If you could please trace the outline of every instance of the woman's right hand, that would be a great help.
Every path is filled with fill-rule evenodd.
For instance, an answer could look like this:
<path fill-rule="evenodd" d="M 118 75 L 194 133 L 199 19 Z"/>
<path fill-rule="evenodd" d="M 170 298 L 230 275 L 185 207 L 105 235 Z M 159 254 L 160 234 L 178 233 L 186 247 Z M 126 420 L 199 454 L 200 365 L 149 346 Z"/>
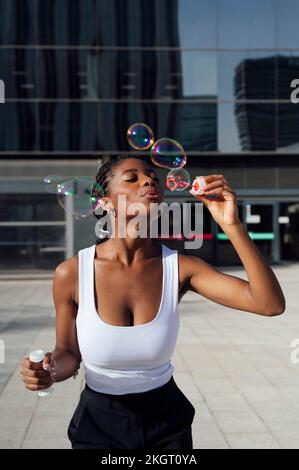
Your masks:
<path fill-rule="evenodd" d="M 48 352 L 42 362 L 36 363 L 30 361 L 28 356 L 23 359 L 21 370 L 22 379 L 24 383 L 26 388 L 32 391 L 36 391 L 45 389 L 50 387 L 55 381 L 55 370 L 53 353 Z"/>

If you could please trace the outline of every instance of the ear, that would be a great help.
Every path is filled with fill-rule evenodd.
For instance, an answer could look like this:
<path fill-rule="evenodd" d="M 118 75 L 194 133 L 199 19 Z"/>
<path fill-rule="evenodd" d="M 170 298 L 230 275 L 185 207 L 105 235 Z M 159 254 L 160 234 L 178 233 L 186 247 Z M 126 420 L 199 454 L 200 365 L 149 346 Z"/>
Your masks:
<path fill-rule="evenodd" d="M 97 209 L 102 208 L 104 210 L 108 210 L 109 206 L 109 198 L 105 197 L 101 197 L 97 202 L 97 204 L 94 210 L 96 211 Z"/>

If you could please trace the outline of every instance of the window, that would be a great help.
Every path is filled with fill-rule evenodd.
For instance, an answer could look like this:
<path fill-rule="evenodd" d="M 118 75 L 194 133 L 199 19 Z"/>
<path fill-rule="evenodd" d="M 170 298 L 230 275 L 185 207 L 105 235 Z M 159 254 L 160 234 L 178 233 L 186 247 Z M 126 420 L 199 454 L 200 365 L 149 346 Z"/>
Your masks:
<path fill-rule="evenodd" d="M 0 133 L 1 151 L 30 151 L 38 149 L 36 127 L 37 129 L 37 107 L 36 103 L 28 102 L 8 102 L 0 108 Z"/>
<path fill-rule="evenodd" d="M 218 47 L 223 48 L 242 48 L 246 49 L 253 48 L 274 48 L 276 43 L 275 31 L 276 21 L 275 13 L 276 11 L 275 6 L 276 0 L 254 0 L 248 1 L 230 0 L 218 1 L 218 26 L 219 42 Z"/>
<path fill-rule="evenodd" d="M 16 49 L 0 48 L 0 77 L 3 81 L 4 79 L 6 99 L 11 98 L 28 99 L 36 97 L 37 90 L 36 75 L 36 51 L 33 49 Z"/>
<path fill-rule="evenodd" d="M 178 0 L 178 11 L 177 16 L 178 20 L 179 42 L 179 47 L 184 48 L 217 48 L 216 37 L 216 0 Z"/>

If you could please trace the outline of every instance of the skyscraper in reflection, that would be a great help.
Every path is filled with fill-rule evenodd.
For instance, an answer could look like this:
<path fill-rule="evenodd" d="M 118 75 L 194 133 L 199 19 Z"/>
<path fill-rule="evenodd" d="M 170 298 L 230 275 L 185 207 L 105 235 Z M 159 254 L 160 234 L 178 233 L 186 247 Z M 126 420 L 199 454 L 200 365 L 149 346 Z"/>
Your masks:
<path fill-rule="evenodd" d="M 299 108 L 290 101 L 291 90 L 290 85 L 292 80 L 299 75 L 299 57 L 287 57 L 279 55 L 269 57 L 243 60 L 235 70 L 234 89 L 236 101 L 235 106 L 235 112 L 240 142 L 243 150 L 273 150 L 295 146 L 299 143 L 298 127 L 299 123 Z M 273 102 L 273 100 L 280 100 L 280 102 Z"/>

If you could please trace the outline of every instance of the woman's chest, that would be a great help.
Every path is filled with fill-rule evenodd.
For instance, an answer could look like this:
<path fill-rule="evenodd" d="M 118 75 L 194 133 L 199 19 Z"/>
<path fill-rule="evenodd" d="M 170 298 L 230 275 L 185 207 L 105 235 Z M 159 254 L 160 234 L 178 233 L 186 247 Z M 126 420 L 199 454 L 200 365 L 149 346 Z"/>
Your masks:
<path fill-rule="evenodd" d="M 109 324 L 117 326 L 130 326 L 141 325 L 153 321 L 159 312 L 166 289 L 173 289 L 173 296 L 179 288 L 179 301 L 184 293 L 180 278 L 178 278 L 178 286 L 171 286 L 168 281 L 167 276 L 167 268 L 160 262 L 152 262 L 141 265 L 134 268 L 125 268 L 121 267 L 115 263 L 107 263 L 95 260 L 94 267 L 93 285 L 94 305 L 96 312 L 103 321 Z M 79 306 L 79 280 L 76 287 L 76 302 Z"/>

